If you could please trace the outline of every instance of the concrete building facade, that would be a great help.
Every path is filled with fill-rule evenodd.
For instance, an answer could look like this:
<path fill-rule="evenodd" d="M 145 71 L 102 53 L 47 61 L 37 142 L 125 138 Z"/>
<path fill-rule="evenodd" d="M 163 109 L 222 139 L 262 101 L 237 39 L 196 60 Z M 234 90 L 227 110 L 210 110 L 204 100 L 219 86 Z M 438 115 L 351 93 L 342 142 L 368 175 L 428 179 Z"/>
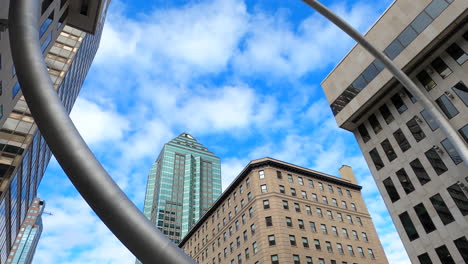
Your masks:
<path fill-rule="evenodd" d="M 468 169 L 450 142 L 432 118 L 417 100 L 394 79 L 386 69 L 360 46 L 355 46 L 321 84 L 339 127 L 354 133 L 412 263 L 435 264 L 468 263 L 468 173 Z M 468 0 L 396 0 L 364 36 L 381 50 L 410 76 L 422 91 L 431 99 L 464 139 L 468 143 Z"/>
<path fill-rule="evenodd" d="M 340 170 L 342 178 L 329 175 L 270 158 L 251 161 L 208 211 L 195 225 L 178 245 L 198 263 L 229 263 L 233 264 L 252 263 L 307 263 L 330 264 L 377 263 L 382 264 L 388 262 L 365 204 L 351 168 L 344 165 Z"/>
<path fill-rule="evenodd" d="M 29 208 L 36 196 L 37 189 L 52 154 L 38 131 L 31 114 L 22 95 L 11 56 L 8 29 L 3 25 L 0 29 L 0 263 L 5 263 Z M 51 0 L 41 0 L 39 4 L 39 13 L 38 30 L 41 46 L 52 81 L 66 109 L 70 112 L 80 90 L 92 61 L 99 45 L 106 12 L 109 1 Z M 0 0 L 0 19 L 8 19 L 9 0 Z"/>
<path fill-rule="evenodd" d="M 28 210 L 26 217 L 22 225 L 14 243 L 11 251 L 5 263 L 10 264 L 31 264 L 33 260 L 34 255 L 38 242 L 43 230 L 42 217 L 41 217 L 45 206 L 45 202 L 39 198 L 35 198 L 32 203 Z"/>

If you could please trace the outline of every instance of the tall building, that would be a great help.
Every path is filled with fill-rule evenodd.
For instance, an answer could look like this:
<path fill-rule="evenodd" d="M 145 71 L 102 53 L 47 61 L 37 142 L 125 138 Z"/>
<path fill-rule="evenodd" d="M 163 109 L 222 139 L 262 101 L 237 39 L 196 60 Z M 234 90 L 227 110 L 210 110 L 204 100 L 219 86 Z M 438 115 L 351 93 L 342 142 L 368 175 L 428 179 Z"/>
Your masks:
<path fill-rule="evenodd" d="M 270 158 L 265 158 L 252 161 L 248 164 L 214 204 L 201 218 L 178 245 L 198 263 L 229 263 L 233 264 L 252 263 L 270 263 L 274 264 L 285 263 L 327 264 L 368 263 L 384 264 L 388 262 L 367 209 L 360 192 L 361 188 L 357 183 L 351 167 L 343 166 L 340 170 L 341 178 L 336 177 Z"/>
<path fill-rule="evenodd" d="M 361 47 L 357 45 L 343 59 L 322 83 L 327 98 L 339 126 L 354 133 L 412 263 L 468 263 L 468 181 L 468 169 L 445 134 L 423 106 L 376 60 Z M 464 139 L 468 142 L 468 5 L 467 0 L 396 0 L 364 36 L 398 65 L 437 106 Z"/>
<path fill-rule="evenodd" d="M 19 231 L 13 247 L 7 260 L 5 263 L 10 264 L 31 264 L 33 259 L 36 248 L 43 229 L 42 220 L 41 216 L 43 212 L 45 204 L 44 201 L 40 200 L 39 198 L 35 198 L 30 206 L 25 219 Z"/>
<path fill-rule="evenodd" d="M 221 173 L 220 158 L 216 156 L 189 134 L 183 133 L 177 137 L 165 144 L 158 157 L 149 172 L 143 213 L 166 235 L 177 244 L 181 239 L 208 209 L 221 193 Z"/>
<path fill-rule="evenodd" d="M 36 195 L 38 186 L 52 154 L 38 131 L 31 114 L 22 95 L 11 56 L 8 30 L 0 27 L 0 57 L 0 263 L 5 263 L 25 217 L 28 209 Z M 41 0 L 40 5 L 40 17 L 38 27 L 41 46 L 53 84 L 66 108 L 70 112 L 79 92 L 98 47 L 109 0 L 96 1 L 66 0 Z M 0 18 L 4 19 L 8 17 L 9 0 L 0 0 Z"/>

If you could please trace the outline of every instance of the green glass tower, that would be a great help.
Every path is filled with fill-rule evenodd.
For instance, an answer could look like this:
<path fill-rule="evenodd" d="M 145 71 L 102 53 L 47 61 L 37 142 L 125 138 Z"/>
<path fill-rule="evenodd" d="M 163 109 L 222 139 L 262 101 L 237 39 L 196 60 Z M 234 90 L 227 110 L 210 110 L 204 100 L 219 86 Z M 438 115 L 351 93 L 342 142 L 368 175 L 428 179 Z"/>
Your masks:
<path fill-rule="evenodd" d="M 148 177 L 144 206 L 144 214 L 166 235 L 177 244 L 181 239 L 207 210 L 219 196 L 222 190 L 221 181 L 221 175 L 220 158 L 216 156 L 189 134 L 183 132 L 182 134 L 165 144 L 157 159 L 150 170 Z"/>

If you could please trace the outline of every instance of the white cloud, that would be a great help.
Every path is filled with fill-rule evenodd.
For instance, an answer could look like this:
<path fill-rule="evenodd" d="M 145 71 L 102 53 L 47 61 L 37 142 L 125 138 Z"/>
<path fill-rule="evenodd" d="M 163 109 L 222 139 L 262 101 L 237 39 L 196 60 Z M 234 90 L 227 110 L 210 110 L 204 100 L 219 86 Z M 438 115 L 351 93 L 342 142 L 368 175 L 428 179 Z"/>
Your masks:
<path fill-rule="evenodd" d="M 120 140 L 123 136 L 125 132 L 129 127 L 129 122 L 124 117 L 117 113 L 112 105 L 102 106 L 96 103 L 86 99 L 78 98 L 71 113 L 71 117 L 79 132 L 88 144 L 93 144 L 105 141 L 113 141 Z"/>

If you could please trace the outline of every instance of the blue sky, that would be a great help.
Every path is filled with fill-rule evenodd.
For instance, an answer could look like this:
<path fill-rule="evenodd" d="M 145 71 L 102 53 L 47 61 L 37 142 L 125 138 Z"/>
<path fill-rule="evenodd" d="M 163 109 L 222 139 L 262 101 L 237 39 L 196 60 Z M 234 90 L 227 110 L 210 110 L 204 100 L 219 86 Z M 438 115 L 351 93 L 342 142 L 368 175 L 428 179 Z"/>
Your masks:
<path fill-rule="evenodd" d="M 268 156 L 337 176 L 338 168 L 345 164 L 352 166 L 363 189 L 363 194 L 390 263 L 410 263 L 358 146 L 352 134 L 337 127 L 319 84 L 339 61 L 353 47 L 354 42 L 300 1 L 240 0 L 156 1 L 133 1 L 123 2 L 114 0 L 111 4 L 99 51 L 71 115 L 78 128 L 98 158 L 120 186 L 138 206 L 142 207 L 147 174 L 163 144 L 184 131 L 191 133 L 200 142 L 222 158 L 223 188 L 227 186 L 250 160 Z M 52 159 L 39 189 L 39 197 L 46 200 L 46 211 L 53 213 L 44 217 L 44 231 L 37 250 L 34 263 L 132 263 L 135 259 L 112 235 L 93 213 L 74 189 L 56 161 Z M 344 17 L 362 32 L 366 31 L 390 4 L 391 0 L 369 1 L 335 1 L 323 2 Z"/>

